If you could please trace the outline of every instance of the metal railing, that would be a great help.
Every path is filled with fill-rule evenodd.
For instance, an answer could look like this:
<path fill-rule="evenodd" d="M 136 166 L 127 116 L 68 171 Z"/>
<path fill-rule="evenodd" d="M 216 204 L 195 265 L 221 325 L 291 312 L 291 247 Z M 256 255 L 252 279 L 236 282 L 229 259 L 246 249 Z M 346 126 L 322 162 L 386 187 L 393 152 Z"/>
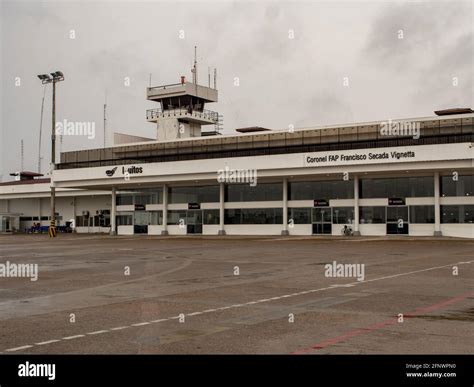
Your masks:
<path fill-rule="evenodd" d="M 170 84 L 158 86 L 148 87 L 148 91 L 157 90 L 164 90 L 171 87 L 182 86 L 183 86 L 187 83 L 176 83 L 174 84 Z"/>
<path fill-rule="evenodd" d="M 192 117 L 199 118 L 217 123 L 219 119 L 218 113 L 216 112 L 205 109 L 201 110 L 193 109 L 189 107 L 181 107 L 164 110 L 163 111 L 160 106 L 159 108 L 149 109 L 146 112 L 146 120 L 153 120 L 159 118 L 178 117 L 176 118 L 185 117 Z"/>

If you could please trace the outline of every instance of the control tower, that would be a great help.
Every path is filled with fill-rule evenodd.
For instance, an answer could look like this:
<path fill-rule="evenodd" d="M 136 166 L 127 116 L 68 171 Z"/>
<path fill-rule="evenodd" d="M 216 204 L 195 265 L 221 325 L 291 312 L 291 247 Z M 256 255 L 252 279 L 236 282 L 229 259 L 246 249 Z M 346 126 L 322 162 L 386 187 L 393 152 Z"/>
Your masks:
<path fill-rule="evenodd" d="M 147 121 L 156 123 L 157 129 L 157 141 L 172 140 L 181 138 L 198 137 L 202 136 L 201 127 L 204 125 L 213 125 L 217 129 L 219 126 L 219 116 L 217 112 L 211 111 L 204 108 L 206 103 L 218 102 L 218 92 L 216 88 L 216 72 L 214 69 L 214 88 L 211 88 L 210 73 L 208 77 L 209 87 L 198 85 L 197 72 L 197 62 L 195 56 L 194 65 L 192 70 L 193 78 L 192 82 L 187 82 L 185 77 L 181 76 L 180 83 L 151 87 L 147 87 L 147 99 L 159 103 L 158 108 L 147 110 L 146 115 Z M 216 130 L 213 134 L 219 134 Z"/>

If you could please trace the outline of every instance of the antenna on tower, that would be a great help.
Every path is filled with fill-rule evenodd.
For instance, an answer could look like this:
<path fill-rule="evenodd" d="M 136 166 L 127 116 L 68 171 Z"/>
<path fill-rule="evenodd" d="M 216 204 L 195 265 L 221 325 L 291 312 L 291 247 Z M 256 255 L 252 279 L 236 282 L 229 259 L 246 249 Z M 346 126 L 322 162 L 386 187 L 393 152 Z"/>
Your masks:
<path fill-rule="evenodd" d="M 103 106 L 103 143 L 104 149 L 106 146 L 106 119 L 107 99 L 107 91 L 105 94 L 105 102 Z M 150 76 L 151 78 L 151 73 Z"/>
<path fill-rule="evenodd" d="M 208 67 L 208 86 L 210 89 L 211 85 L 211 78 L 210 71 L 210 67 Z"/>
<path fill-rule="evenodd" d="M 24 141 L 25 140 L 21 139 L 20 148 L 21 146 L 21 171 L 24 171 Z"/>
<path fill-rule="evenodd" d="M 195 46 L 194 49 L 194 59 L 193 74 L 193 83 L 197 85 L 198 81 L 197 68 L 197 46 Z"/>
<path fill-rule="evenodd" d="M 217 86 L 216 88 L 217 82 L 217 70 L 218 69 L 214 68 L 214 89 L 217 90 Z"/>

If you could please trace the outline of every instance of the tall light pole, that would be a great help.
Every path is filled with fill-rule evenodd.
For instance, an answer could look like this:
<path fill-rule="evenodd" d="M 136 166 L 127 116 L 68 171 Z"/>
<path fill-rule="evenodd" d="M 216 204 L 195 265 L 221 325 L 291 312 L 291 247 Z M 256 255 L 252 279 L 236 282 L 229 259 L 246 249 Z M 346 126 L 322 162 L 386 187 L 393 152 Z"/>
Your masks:
<path fill-rule="evenodd" d="M 51 145 L 52 143 L 51 152 L 51 181 L 55 167 L 56 141 L 56 97 L 56 83 L 64 80 L 64 74 L 60 71 L 56 71 L 49 74 L 42 74 L 37 76 L 41 80 L 42 84 L 52 83 L 53 87 L 52 100 L 52 122 Z M 55 216 L 55 187 L 51 183 L 51 216 L 49 230 L 49 237 L 56 237 Z"/>

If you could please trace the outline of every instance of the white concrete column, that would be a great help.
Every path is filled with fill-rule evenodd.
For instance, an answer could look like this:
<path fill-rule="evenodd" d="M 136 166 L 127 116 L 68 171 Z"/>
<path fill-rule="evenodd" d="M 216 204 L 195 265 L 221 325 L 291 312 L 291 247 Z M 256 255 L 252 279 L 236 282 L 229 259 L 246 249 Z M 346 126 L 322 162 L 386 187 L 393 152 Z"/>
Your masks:
<path fill-rule="evenodd" d="M 225 213 L 224 209 L 225 197 L 225 183 L 220 183 L 219 188 L 219 226 L 218 235 L 226 235 L 224 223 Z"/>
<path fill-rule="evenodd" d="M 165 183 L 163 186 L 163 229 L 161 233 L 161 235 L 168 235 L 167 224 L 168 204 L 168 187 Z"/>
<path fill-rule="evenodd" d="M 439 172 L 435 172 L 434 175 L 434 201 L 435 221 L 435 225 L 434 236 L 442 236 L 440 225 L 441 221 L 440 206 L 440 177 Z"/>
<path fill-rule="evenodd" d="M 110 235 L 116 235 L 116 188 L 112 186 L 111 205 L 110 222 L 111 226 L 110 231 Z"/>
<path fill-rule="evenodd" d="M 281 233 L 281 235 L 289 235 L 288 226 L 288 179 L 284 177 L 283 182 L 283 211 L 283 225 Z"/>
<path fill-rule="evenodd" d="M 354 226 L 353 231 L 354 235 L 358 236 L 360 235 L 359 224 L 359 177 L 358 175 L 354 175 Z"/>
<path fill-rule="evenodd" d="M 73 219 L 75 227 L 74 226 L 73 232 L 76 232 L 76 226 L 77 228 L 76 219 L 76 208 L 77 210 L 76 201 L 76 196 L 72 197 L 72 204 L 73 210 L 72 208 L 73 215 Z M 41 209 L 41 204 L 40 207 Z M 112 224 L 111 225 L 112 227 Z M 112 231 L 112 228 L 111 229 Z"/>

